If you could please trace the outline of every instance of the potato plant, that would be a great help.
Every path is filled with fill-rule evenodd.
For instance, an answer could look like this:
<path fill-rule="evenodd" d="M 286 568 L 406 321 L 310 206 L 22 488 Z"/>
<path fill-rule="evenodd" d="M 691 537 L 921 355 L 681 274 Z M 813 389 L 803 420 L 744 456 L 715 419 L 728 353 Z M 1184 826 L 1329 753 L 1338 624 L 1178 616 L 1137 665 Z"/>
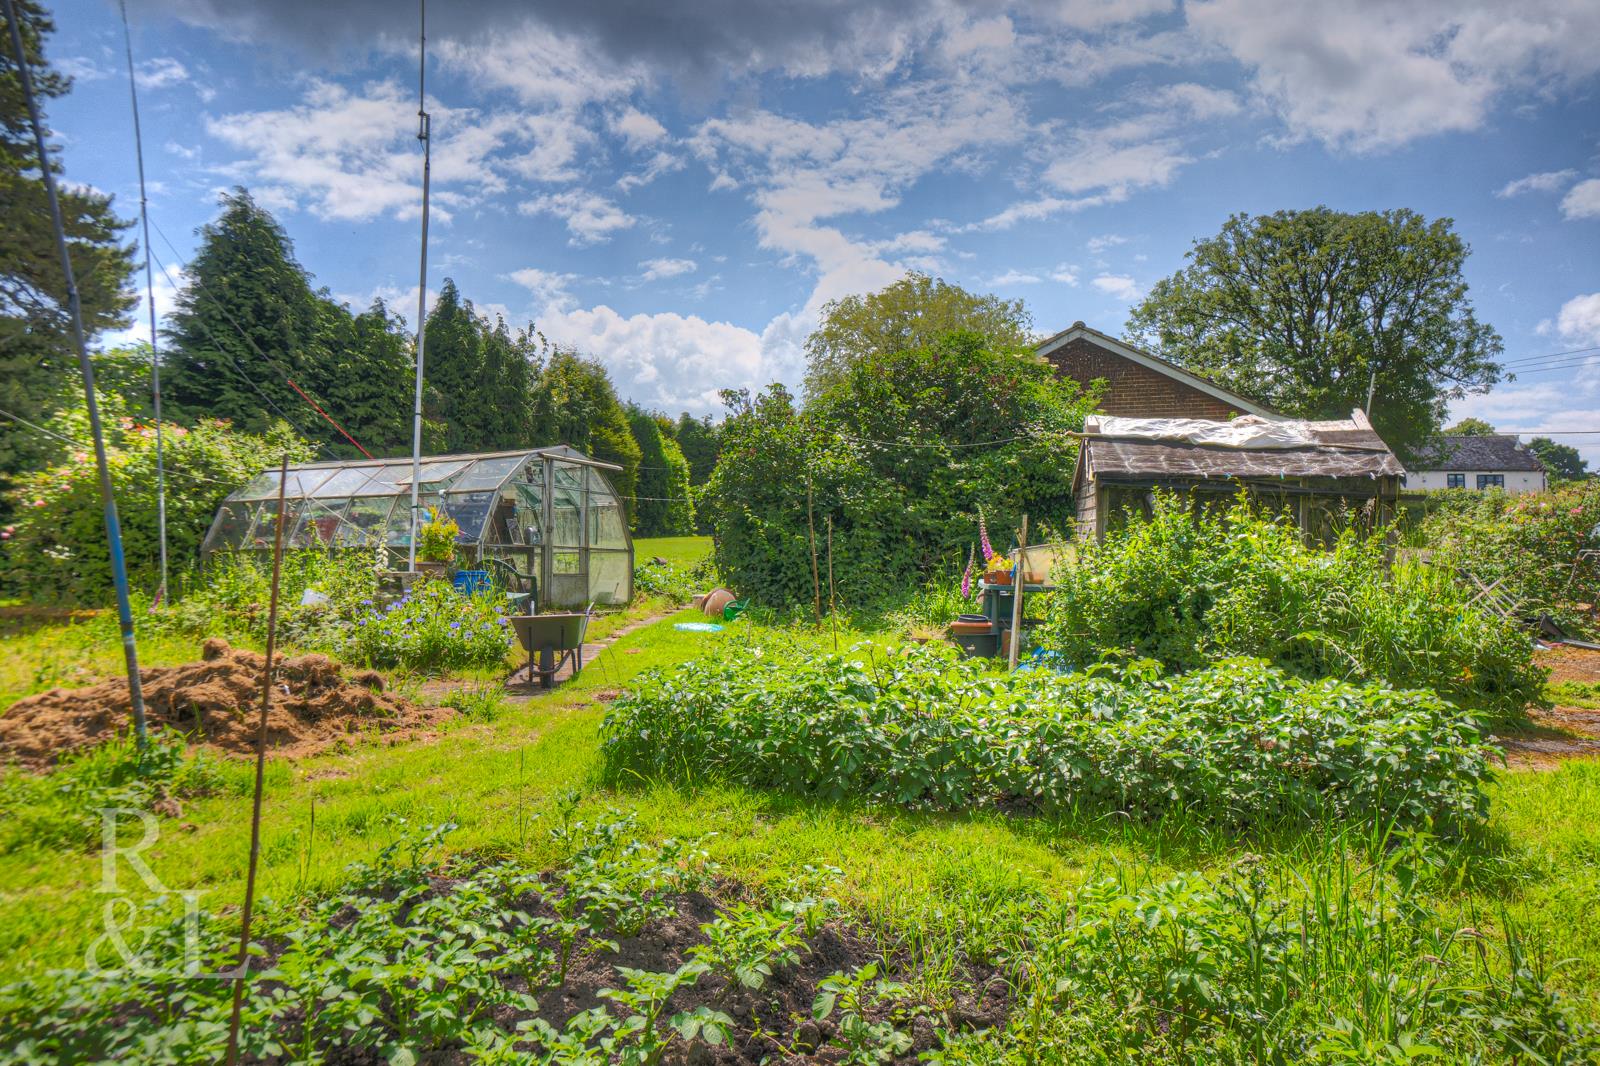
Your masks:
<path fill-rule="evenodd" d="M 1112 810 L 1154 816 L 1176 811 L 1222 824 L 1245 826 L 1336 817 L 1372 818 L 1387 824 L 1458 826 L 1479 822 L 1487 811 L 1483 787 L 1494 750 L 1483 741 L 1480 719 L 1427 692 L 1396 690 L 1386 685 L 1302 680 L 1258 660 L 1236 659 L 1174 677 L 1149 660 L 1062 677 L 1042 670 L 1003 675 L 932 646 L 874 653 L 869 661 L 734 649 L 651 676 L 614 704 L 603 726 L 605 760 L 612 775 L 722 779 L 838 800 L 863 799 L 922 808 L 965 809 L 975 805 L 1029 806 L 1043 811 Z"/>

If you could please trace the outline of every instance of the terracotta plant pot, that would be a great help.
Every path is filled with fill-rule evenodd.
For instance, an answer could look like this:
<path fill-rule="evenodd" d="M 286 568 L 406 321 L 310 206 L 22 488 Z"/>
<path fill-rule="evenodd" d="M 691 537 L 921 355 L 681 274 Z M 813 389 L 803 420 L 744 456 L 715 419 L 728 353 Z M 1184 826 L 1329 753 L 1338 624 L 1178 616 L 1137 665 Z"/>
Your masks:
<path fill-rule="evenodd" d="M 1002 573 L 985 574 L 984 581 L 991 586 L 1012 586 L 1012 576 L 1011 572 L 1007 571 Z"/>

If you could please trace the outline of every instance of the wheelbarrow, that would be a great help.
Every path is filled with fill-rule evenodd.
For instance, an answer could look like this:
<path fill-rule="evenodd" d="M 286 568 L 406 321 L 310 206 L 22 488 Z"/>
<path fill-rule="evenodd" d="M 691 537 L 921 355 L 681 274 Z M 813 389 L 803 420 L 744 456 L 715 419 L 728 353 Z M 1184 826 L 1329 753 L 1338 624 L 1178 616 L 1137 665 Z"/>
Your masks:
<path fill-rule="evenodd" d="M 536 676 L 544 689 L 552 688 L 555 676 L 563 666 L 572 663 L 574 676 L 583 669 L 583 644 L 590 615 L 587 611 L 580 613 L 557 613 L 534 615 L 513 615 L 510 619 L 519 641 L 528 654 L 530 683 Z"/>

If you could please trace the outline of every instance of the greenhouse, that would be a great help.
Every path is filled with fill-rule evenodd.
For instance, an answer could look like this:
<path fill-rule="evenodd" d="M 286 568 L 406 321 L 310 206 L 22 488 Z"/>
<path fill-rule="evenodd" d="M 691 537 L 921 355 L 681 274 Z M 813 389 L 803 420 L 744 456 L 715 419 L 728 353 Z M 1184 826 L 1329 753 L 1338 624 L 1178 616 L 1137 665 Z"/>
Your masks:
<path fill-rule="evenodd" d="M 514 592 L 532 593 L 538 608 L 626 604 L 632 596 L 633 550 L 624 508 L 605 472 L 620 470 L 563 445 L 522 451 L 425 457 L 421 461 L 418 491 L 423 523 L 440 512 L 458 523 L 457 564 L 488 570 L 494 580 Z M 404 567 L 410 543 L 411 458 L 292 464 L 284 488 L 285 548 L 371 549 L 386 546 L 396 569 Z M 269 469 L 223 502 L 202 545 L 203 557 L 229 551 L 272 551 L 280 473 Z"/>

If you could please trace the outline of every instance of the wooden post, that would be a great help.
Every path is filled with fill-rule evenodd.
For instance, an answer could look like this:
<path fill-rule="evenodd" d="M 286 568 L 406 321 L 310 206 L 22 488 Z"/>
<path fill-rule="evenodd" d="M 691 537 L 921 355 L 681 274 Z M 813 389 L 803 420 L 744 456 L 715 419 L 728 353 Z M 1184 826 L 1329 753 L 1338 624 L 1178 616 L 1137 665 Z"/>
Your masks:
<path fill-rule="evenodd" d="M 809 542 L 814 590 L 814 608 L 816 623 L 820 628 L 821 618 L 820 579 L 818 568 L 818 559 L 814 523 L 813 488 L 811 477 L 807 477 L 807 511 Z"/>
<path fill-rule="evenodd" d="M 830 514 L 827 519 L 827 565 L 829 577 L 829 588 L 830 624 L 832 633 L 834 653 L 838 651 L 835 589 L 832 544 L 832 518 Z"/>
<path fill-rule="evenodd" d="M 1008 656 L 1010 668 L 1014 670 L 1018 663 L 1020 647 L 1020 633 L 1024 588 L 1026 577 L 1026 558 L 1028 530 L 1028 517 L 1025 513 L 1022 519 L 1018 550 L 1018 560 L 1013 585 L 1013 600 L 1010 647 Z"/>

